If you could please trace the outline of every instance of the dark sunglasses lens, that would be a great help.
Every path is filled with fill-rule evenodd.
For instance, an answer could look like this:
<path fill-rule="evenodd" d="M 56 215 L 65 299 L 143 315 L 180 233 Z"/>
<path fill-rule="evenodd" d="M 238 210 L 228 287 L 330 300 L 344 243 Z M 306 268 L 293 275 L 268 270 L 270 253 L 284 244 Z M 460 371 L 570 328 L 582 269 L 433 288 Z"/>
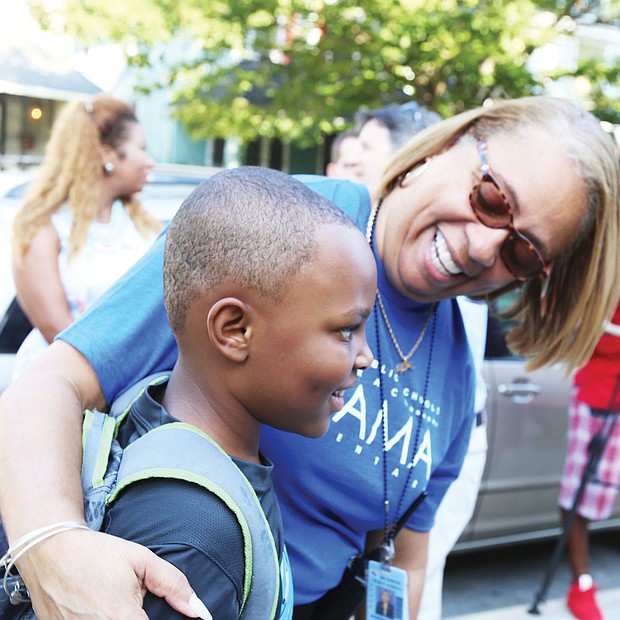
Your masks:
<path fill-rule="evenodd" d="M 540 260 L 536 251 L 530 242 L 515 235 L 510 235 L 504 242 L 501 248 L 501 257 L 506 267 L 515 277 L 525 279 L 535 276 L 541 272 L 544 267 Z"/>
<path fill-rule="evenodd" d="M 481 222 L 486 226 L 494 228 L 501 228 L 510 224 L 511 220 L 511 210 L 503 195 L 494 183 L 487 180 L 483 180 L 473 189 L 470 199 L 471 205 Z"/>

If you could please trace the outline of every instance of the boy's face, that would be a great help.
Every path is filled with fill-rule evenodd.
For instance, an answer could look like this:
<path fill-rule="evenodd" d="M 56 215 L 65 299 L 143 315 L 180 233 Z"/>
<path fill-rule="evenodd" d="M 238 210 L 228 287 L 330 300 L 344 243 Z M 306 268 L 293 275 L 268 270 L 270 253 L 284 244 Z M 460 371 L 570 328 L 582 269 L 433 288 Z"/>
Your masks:
<path fill-rule="evenodd" d="M 252 367 L 246 387 L 246 407 L 258 421 L 280 429 L 316 438 L 327 431 L 331 415 L 341 409 L 344 403 L 341 391 L 357 384 L 357 370 L 367 367 L 372 362 L 372 354 L 366 342 L 365 325 L 374 303 L 376 290 L 376 270 L 374 258 L 362 234 L 356 229 L 335 224 L 321 227 L 317 233 L 318 256 L 286 285 L 288 292 L 280 303 L 266 302 L 259 310 L 249 361 Z"/>

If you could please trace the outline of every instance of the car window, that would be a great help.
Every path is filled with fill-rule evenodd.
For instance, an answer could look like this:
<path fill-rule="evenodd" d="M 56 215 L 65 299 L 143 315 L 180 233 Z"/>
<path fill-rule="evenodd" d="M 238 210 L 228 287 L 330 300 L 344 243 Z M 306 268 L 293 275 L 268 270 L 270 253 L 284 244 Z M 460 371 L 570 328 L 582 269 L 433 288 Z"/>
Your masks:
<path fill-rule="evenodd" d="M 13 187 L 7 191 L 4 195 L 5 198 L 15 199 L 19 199 L 23 198 L 25 194 L 29 184 L 29 182 L 24 182 L 20 184 Z"/>
<path fill-rule="evenodd" d="M 517 293 L 516 291 L 510 291 L 489 302 L 489 310 L 485 356 L 486 359 L 519 359 L 519 357 L 510 351 L 506 343 L 505 337 L 507 333 L 516 323 L 516 321 L 503 318 L 498 316 L 511 306 Z"/>
<path fill-rule="evenodd" d="M 0 353 L 15 353 L 22 343 L 25 338 L 32 329 L 32 325 L 21 308 L 16 299 L 13 299 L 6 311 L 0 322 Z"/>
<path fill-rule="evenodd" d="M 485 359 L 503 359 L 516 357 L 508 348 L 505 341 L 505 335 L 509 327 L 506 321 L 495 316 L 489 315 L 487 331 L 487 337 L 485 353 Z"/>

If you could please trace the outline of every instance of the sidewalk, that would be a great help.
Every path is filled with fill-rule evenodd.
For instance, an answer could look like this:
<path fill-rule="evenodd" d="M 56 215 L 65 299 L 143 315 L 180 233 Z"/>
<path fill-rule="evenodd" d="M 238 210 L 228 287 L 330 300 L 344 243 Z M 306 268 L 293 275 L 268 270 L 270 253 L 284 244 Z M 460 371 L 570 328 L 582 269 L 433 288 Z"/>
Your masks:
<path fill-rule="evenodd" d="M 538 605 L 540 615 L 530 614 L 527 610 L 532 606 L 522 605 L 451 617 L 447 620 L 534 620 L 538 617 L 542 620 L 575 620 L 566 608 L 564 599 L 553 599 Z M 605 620 L 615 620 L 620 618 L 620 588 L 602 590 L 597 593 L 597 600 L 601 608 Z"/>

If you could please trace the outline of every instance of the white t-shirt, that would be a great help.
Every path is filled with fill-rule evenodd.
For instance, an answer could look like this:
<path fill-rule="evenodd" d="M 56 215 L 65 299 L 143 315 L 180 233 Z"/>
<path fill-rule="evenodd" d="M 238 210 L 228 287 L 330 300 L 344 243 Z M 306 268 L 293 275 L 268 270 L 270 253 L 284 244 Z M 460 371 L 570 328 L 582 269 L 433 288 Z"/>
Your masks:
<path fill-rule="evenodd" d="M 60 277 L 73 319 L 75 319 L 103 293 L 141 257 L 151 245 L 154 237 L 147 239 L 139 232 L 120 201 L 113 203 L 109 223 L 93 221 L 90 226 L 85 244 L 78 254 L 69 259 L 69 237 L 71 229 L 71 215 L 67 205 L 62 206 L 51 218 L 60 240 L 60 250 L 58 258 Z M 13 379 L 27 365 L 47 348 L 48 343 L 36 327 L 31 331 L 17 352 L 13 370 Z"/>

